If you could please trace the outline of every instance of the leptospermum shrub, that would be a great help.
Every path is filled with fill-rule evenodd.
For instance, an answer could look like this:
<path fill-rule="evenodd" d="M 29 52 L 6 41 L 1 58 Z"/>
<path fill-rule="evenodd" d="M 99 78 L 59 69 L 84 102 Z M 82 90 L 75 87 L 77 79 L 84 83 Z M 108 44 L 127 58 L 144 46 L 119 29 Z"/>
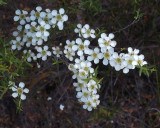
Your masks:
<path fill-rule="evenodd" d="M 73 84 L 77 92 L 76 96 L 79 102 L 83 103 L 83 108 L 91 111 L 99 105 L 100 101 L 98 92 L 101 87 L 100 83 L 101 83 L 102 79 L 97 79 L 98 68 L 94 69 L 91 65 L 102 63 L 106 66 L 108 65 L 115 68 L 116 72 L 122 70 L 126 75 L 131 69 L 135 69 L 137 65 L 138 66 L 142 66 L 148 63 L 144 59 L 144 55 L 140 54 L 138 49 L 132 49 L 130 46 L 128 49 L 128 53 L 120 53 L 116 52 L 114 48 L 116 47 L 117 43 L 114 39 L 114 34 L 110 33 L 111 34 L 101 33 L 101 37 L 97 39 L 97 47 L 91 47 L 91 43 L 90 39 L 96 38 L 96 31 L 87 24 L 83 25 L 77 23 L 77 28 L 74 29 L 74 31 L 77 35 L 77 39 L 73 40 L 66 40 L 66 44 L 62 50 L 59 46 L 51 48 L 47 46 L 47 41 L 50 34 L 50 30 L 56 28 L 57 26 L 59 30 L 63 30 L 64 26 L 64 22 L 68 21 L 68 17 L 65 13 L 65 10 L 62 8 L 58 10 L 54 10 L 46 9 L 44 10 L 40 7 L 36 7 L 36 10 L 32 10 L 30 13 L 26 11 L 22 10 L 16 10 L 16 16 L 14 17 L 14 21 L 18 22 L 17 31 L 12 32 L 15 39 L 10 42 L 12 46 L 11 45 L 12 50 L 17 50 L 26 49 L 22 52 L 27 56 L 27 62 L 32 62 L 32 60 L 36 61 L 37 59 L 41 59 L 44 61 L 46 61 L 48 57 L 53 57 L 61 58 L 62 53 L 69 60 L 70 64 L 68 65 L 68 69 L 73 72 L 72 78 L 76 80 Z M 16 86 L 15 83 L 10 81 L 10 84 L 13 84 L 11 88 L 13 92 L 12 96 L 15 98 L 20 97 L 23 101 L 27 97 L 23 94 L 29 92 L 28 88 L 24 88 L 25 84 L 22 82 L 19 83 L 19 86 Z"/>

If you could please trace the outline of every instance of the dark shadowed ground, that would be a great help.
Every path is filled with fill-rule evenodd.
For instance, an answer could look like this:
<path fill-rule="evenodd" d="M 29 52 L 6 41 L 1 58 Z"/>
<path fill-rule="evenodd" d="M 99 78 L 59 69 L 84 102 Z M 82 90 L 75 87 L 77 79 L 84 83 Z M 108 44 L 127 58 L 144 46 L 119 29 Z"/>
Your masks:
<path fill-rule="evenodd" d="M 115 40 L 118 42 L 117 49 L 131 47 L 140 49 L 142 54 L 144 54 L 149 65 L 153 65 L 157 68 L 157 73 L 154 72 L 148 77 L 144 75 L 138 76 L 139 70 L 132 70 L 126 75 L 121 72 L 116 72 L 113 68 L 104 66 L 99 64 L 99 78 L 105 77 L 104 78 L 100 92 L 99 91 L 101 102 L 97 109 L 91 112 L 85 111 L 76 99 L 76 92 L 72 84 L 74 80 L 71 79 L 72 75 L 65 64 L 59 64 L 59 70 L 56 65 L 52 65 L 52 60 L 51 58 L 44 62 L 40 61 L 41 69 L 36 68 L 36 63 L 33 63 L 34 67 L 32 68 L 26 68 L 25 76 L 20 76 L 20 80 L 24 81 L 30 90 L 26 100 L 23 105 L 23 111 L 19 113 L 16 113 L 16 108 L 13 99 L 10 95 L 12 93 L 6 93 L 0 103 L 0 128 L 160 128 L 160 93 L 158 80 L 160 81 L 160 19 L 160 0 L 81 0 L 20 0 L 7 0 L 7 5 L 0 6 L 0 28 L 5 36 L 11 38 L 12 32 L 16 29 L 16 25 L 13 20 L 14 13 L 16 9 L 23 9 L 29 11 L 33 9 L 37 6 L 42 6 L 43 8 L 56 9 L 63 7 L 67 12 L 69 19 L 67 23 L 65 23 L 65 28 L 63 32 L 52 31 L 53 36 L 49 41 L 51 46 L 58 45 L 60 42 L 64 44 L 67 39 L 74 40 L 77 36 L 72 32 L 77 23 L 88 24 L 94 29 L 98 30 L 98 28 L 103 30 L 107 33 L 113 32 L 115 35 Z M 142 17 L 136 20 L 134 18 L 139 8 L 141 13 L 143 13 Z M 64 111 L 59 110 L 60 103 L 65 106 Z M 47 97 L 52 97 L 52 101 L 47 101 Z M 96 45 L 96 40 L 93 40 L 91 44 Z"/>

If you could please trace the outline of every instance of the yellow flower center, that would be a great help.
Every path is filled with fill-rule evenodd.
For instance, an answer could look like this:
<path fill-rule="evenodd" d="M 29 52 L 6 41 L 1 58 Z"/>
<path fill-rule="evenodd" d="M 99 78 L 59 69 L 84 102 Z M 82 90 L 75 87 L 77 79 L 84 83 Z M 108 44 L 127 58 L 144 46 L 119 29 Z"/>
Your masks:
<path fill-rule="evenodd" d="M 88 97 L 88 93 L 86 92 L 84 92 L 84 97 Z"/>
<path fill-rule="evenodd" d="M 90 35 L 88 34 L 90 34 L 90 30 L 88 29 L 86 32 L 86 34 Z"/>
<path fill-rule="evenodd" d="M 93 85 L 91 85 L 91 89 L 94 89 L 96 87 Z"/>
<path fill-rule="evenodd" d="M 20 42 L 16 42 L 16 46 L 20 46 Z"/>
<path fill-rule="evenodd" d="M 121 59 L 119 58 L 117 58 L 116 61 L 117 63 L 121 63 Z"/>
<path fill-rule="evenodd" d="M 110 45 L 108 41 L 105 41 L 104 44 L 105 46 L 109 46 Z"/>
<path fill-rule="evenodd" d="M 68 47 L 72 48 L 72 44 L 69 44 Z"/>
<path fill-rule="evenodd" d="M 35 15 L 36 17 L 40 17 L 40 13 L 38 12 L 36 12 Z"/>
<path fill-rule="evenodd" d="M 130 64 L 132 64 L 132 60 L 128 60 L 128 64 L 132 65 Z"/>
<path fill-rule="evenodd" d="M 92 57 L 93 55 L 93 58 L 95 58 L 97 57 L 97 53 L 93 53 Z"/>
<path fill-rule="evenodd" d="M 21 18 L 19 19 L 24 19 L 25 17 L 24 13 L 23 15 L 22 13 L 19 17 Z"/>
<path fill-rule="evenodd" d="M 71 56 L 71 53 L 69 52 L 66 53 L 68 54 L 66 55 Z"/>
<path fill-rule="evenodd" d="M 110 56 L 110 54 L 109 53 L 105 53 L 104 56 L 105 58 L 109 58 Z"/>
<path fill-rule="evenodd" d="M 29 41 L 31 42 L 32 41 L 32 37 L 29 37 L 28 40 Z"/>
<path fill-rule="evenodd" d="M 85 72 L 81 72 L 81 76 L 85 76 L 86 75 Z"/>
<path fill-rule="evenodd" d="M 84 49 L 84 45 L 82 43 L 80 46 L 79 44 L 79 49 L 82 50 Z"/>
<path fill-rule="evenodd" d="M 30 30 L 33 32 L 34 31 L 36 31 L 36 28 L 32 26 Z"/>
<path fill-rule="evenodd" d="M 56 53 L 58 54 L 60 50 L 58 49 L 56 49 Z"/>
<path fill-rule="evenodd" d="M 43 32 L 45 30 L 44 27 L 40 27 L 40 31 Z"/>
<path fill-rule="evenodd" d="M 88 102 L 87 105 L 90 106 L 91 106 L 91 102 Z"/>
<path fill-rule="evenodd" d="M 73 65 L 71 63 L 69 66 L 70 69 L 73 69 Z"/>
<path fill-rule="evenodd" d="M 23 89 L 19 88 L 17 91 L 17 92 L 19 95 L 23 93 Z"/>
<path fill-rule="evenodd" d="M 78 83 L 79 88 L 80 87 L 83 87 L 83 84 L 82 83 Z"/>
<path fill-rule="evenodd" d="M 57 19 L 59 22 L 62 18 L 61 15 L 57 15 Z"/>
<path fill-rule="evenodd" d="M 136 62 L 140 65 L 143 63 L 141 62 L 143 61 L 139 60 Z"/>
<path fill-rule="evenodd" d="M 46 51 L 43 51 L 41 52 L 42 56 L 46 55 Z"/>
<path fill-rule="evenodd" d="M 88 67 L 85 67 L 84 70 L 87 71 L 88 71 Z"/>
<path fill-rule="evenodd" d="M 50 21 L 49 20 L 46 16 L 43 20 L 46 22 Z"/>

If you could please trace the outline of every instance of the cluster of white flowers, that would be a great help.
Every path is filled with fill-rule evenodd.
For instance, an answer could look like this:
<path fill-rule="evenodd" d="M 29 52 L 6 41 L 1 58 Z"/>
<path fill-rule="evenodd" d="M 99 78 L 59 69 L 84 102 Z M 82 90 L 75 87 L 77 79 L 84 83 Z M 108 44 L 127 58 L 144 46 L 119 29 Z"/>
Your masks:
<path fill-rule="evenodd" d="M 89 110 L 87 111 L 91 111 L 94 107 L 95 109 L 100 102 L 99 97 L 97 93 L 97 89 L 101 87 L 99 83 L 100 82 L 95 81 L 95 79 L 97 80 L 94 69 L 90 66 L 92 66 L 92 61 L 96 64 L 100 63 L 100 60 L 102 60 L 102 63 L 106 66 L 109 64 L 117 71 L 123 70 L 123 73 L 128 73 L 130 68 L 131 69 L 135 69 L 136 65 L 138 65 L 142 66 L 148 63 L 144 60 L 144 55 L 137 55 L 139 54 L 139 50 L 138 49 L 134 49 L 134 51 L 130 46 L 128 49 L 128 53 L 116 53 L 114 49 L 117 44 L 118 43 L 114 40 L 114 34 L 112 33 L 108 34 L 102 33 L 99 39 L 98 40 L 98 47 L 94 47 L 92 50 L 89 46 L 91 41 L 85 39 L 90 37 L 92 38 L 96 38 L 95 34 L 95 30 L 91 29 L 89 25 L 87 24 L 82 27 L 82 25 L 78 24 L 74 31 L 80 36 L 75 41 L 71 41 L 67 40 L 66 43 L 64 51 L 65 56 L 71 61 L 72 61 L 72 64 L 69 64 L 68 69 L 72 71 L 73 73 L 72 79 L 77 79 L 77 82 L 73 83 L 74 87 L 76 87 L 78 101 L 84 103 L 83 108 Z M 74 59 L 74 56 L 79 58 Z"/>
<path fill-rule="evenodd" d="M 16 86 L 14 82 L 9 81 L 9 85 L 13 84 L 12 85 L 12 87 L 11 88 L 14 93 L 12 95 L 14 98 L 19 97 L 20 97 L 21 100 L 25 100 L 26 98 L 25 94 L 23 93 L 29 93 L 29 89 L 25 88 L 24 89 L 25 85 L 23 82 L 20 82 L 18 87 Z"/>
<path fill-rule="evenodd" d="M 27 61 L 30 62 L 41 58 L 45 62 L 49 56 L 54 55 L 59 58 L 64 53 L 66 58 L 73 63 L 67 67 L 73 72 L 72 78 L 78 81 L 73 84 L 76 89 L 77 93 L 77 97 L 79 102 L 83 103 L 83 108 L 91 111 L 99 105 L 100 101 L 99 99 L 98 90 L 101 86 L 97 78 L 97 71 L 92 68 L 92 63 L 97 64 L 101 62 L 106 66 L 109 65 L 115 68 L 116 72 L 117 71 L 123 70 L 123 73 L 128 73 L 130 69 L 135 69 L 136 66 L 142 66 L 148 63 L 144 59 L 144 55 L 138 55 L 140 50 L 136 49 L 132 49 L 130 46 L 127 53 L 119 53 L 115 52 L 115 47 L 118 43 L 114 40 L 114 34 L 112 33 L 108 34 L 104 33 L 101 34 L 98 40 L 98 47 L 90 48 L 90 41 L 86 38 L 96 38 L 95 30 L 90 28 L 91 27 L 87 24 L 84 25 L 78 24 L 74 31 L 79 37 L 75 40 L 71 41 L 67 39 L 65 44 L 63 53 L 58 46 L 52 47 L 52 52 L 45 42 L 47 42 L 50 35 L 50 29 L 57 26 L 59 30 L 63 30 L 64 26 L 64 22 L 68 20 L 68 16 L 65 14 L 65 10 L 62 8 L 59 9 L 59 11 L 55 10 L 45 9 L 45 11 L 42 10 L 42 7 L 38 6 L 36 10 L 32 10 L 30 13 L 26 11 L 22 10 L 16 10 L 14 20 L 19 23 L 17 30 L 12 33 L 16 40 L 11 40 L 12 50 L 19 50 L 23 49 L 27 57 Z M 11 95 L 14 97 L 20 96 L 21 99 L 25 101 L 26 97 L 24 94 L 29 92 L 28 88 L 23 89 L 25 84 L 21 81 L 18 88 L 14 83 L 12 90 L 15 92 Z M 41 67 L 37 62 L 37 67 L 39 68 Z M 63 106 L 60 106 L 60 109 L 63 110 Z M 27 47 L 22 47 L 25 45 Z"/>
<path fill-rule="evenodd" d="M 16 10 L 15 12 L 16 16 L 14 17 L 14 21 L 18 22 L 19 24 L 16 31 L 13 32 L 13 36 L 15 37 L 15 40 L 11 40 L 12 50 L 20 50 L 24 48 L 24 53 L 28 55 L 27 61 L 30 62 L 33 60 L 37 60 L 37 58 L 41 58 L 44 62 L 45 61 L 47 60 L 47 56 L 51 56 L 52 51 L 49 51 L 49 47 L 44 44 L 47 41 L 50 34 L 50 30 L 51 28 L 55 28 L 57 26 L 59 30 L 63 30 L 64 26 L 63 24 L 68 20 L 68 16 L 65 14 L 65 10 L 62 8 L 59 9 L 59 11 L 55 10 L 45 9 L 43 12 L 42 7 L 38 6 L 37 8 L 36 6 L 36 10 L 32 10 L 30 13 L 26 11 L 22 10 Z M 62 53 L 58 47 L 54 48 L 53 49 L 53 54 L 59 57 Z M 22 47 L 25 45 L 27 47 Z"/>
<path fill-rule="evenodd" d="M 99 97 L 99 95 L 97 93 L 98 88 L 100 88 L 100 84 L 99 84 L 92 78 L 95 76 L 94 69 L 90 66 L 92 66 L 91 62 L 87 61 L 89 60 L 84 61 L 84 60 L 76 59 L 75 60 L 75 64 L 69 64 L 68 69 L 72 71 L 74 73 L 72 77 L 73 79 L 77 79 L 77 82 L 73 83 L 74 87 L 75 87 L 77 92 L 77 96 L 76 97 L 78 98 L 79 102 L 84 103 L 83 108 L 89 110 L 87 111 L 91 111 L 94 107 L 95 109 L 100 102 Z"/>

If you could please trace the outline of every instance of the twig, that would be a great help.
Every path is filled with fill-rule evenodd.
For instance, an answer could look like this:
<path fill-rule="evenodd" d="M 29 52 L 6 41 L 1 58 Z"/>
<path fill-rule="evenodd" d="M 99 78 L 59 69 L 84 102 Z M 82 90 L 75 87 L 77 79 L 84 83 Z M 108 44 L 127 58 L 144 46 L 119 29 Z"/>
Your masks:
<path fill-rule="evenodd" d="M 122 31 L 130 27 L 140 21 L 140 19 L 135 19 L 135 20 L 130 23 L 130 24 L 125 27 L 118 30 L 114 32 L 111 33 L 117 33 Z"/>

